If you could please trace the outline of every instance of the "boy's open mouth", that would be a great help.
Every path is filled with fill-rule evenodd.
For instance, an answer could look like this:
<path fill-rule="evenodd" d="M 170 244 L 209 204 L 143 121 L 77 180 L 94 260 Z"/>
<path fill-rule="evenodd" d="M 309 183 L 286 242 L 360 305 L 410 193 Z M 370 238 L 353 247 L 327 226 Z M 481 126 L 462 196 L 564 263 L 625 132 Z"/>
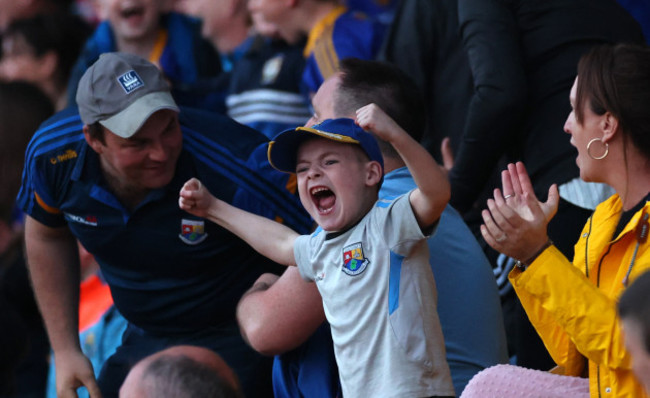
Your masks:
<path fill-rule="evenodd" d="M 311 189 L 310 194 L 313 202 L 318 210 L 320 214 L 326 214 L 330 213 L 333 209 L 336 201 L 336 195 L 331 190 L 326 187 L 320 186 Z"/>

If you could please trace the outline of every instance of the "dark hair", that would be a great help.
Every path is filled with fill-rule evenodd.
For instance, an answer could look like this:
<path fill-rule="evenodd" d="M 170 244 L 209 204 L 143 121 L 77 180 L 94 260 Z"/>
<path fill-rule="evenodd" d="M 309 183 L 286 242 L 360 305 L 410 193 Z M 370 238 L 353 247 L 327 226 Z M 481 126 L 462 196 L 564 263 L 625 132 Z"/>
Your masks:
<path fill-rule="evenodd" d="M 346 115 L 352 113 L 359 108 L 370 103 L 375 103 L 401 127 L 419 142 L 424 131 L 426 120 L 425 106 L 418 87 L 410 77 L 393 65 L 376 61 L 363 60 L 355 58 L 346 58 L 341 61 L 339 68 L 341 76 L 333 110 L 340 115 Z M 380 141 L 380 150 L 387 156 L 398 157 L 397 153 L 388 143 Z"/>
<path fill-rule="evenodd" d="M 91 139 L 97 140 L 98 141 L 105 145 L 105 133 L 104 128 L 100 123 L 99 121 L 88 125 L 88 133 Z"/>
<path fill-rule="evenodd" d="M 237 391 L 212 368 L 185 355 L 164 355 L 152 361 L 143 372 L 142 381 L 147 387 L 146 397 L 187 398 L 199 397 L 212 398 L 243 398 L 242 394 Z"/>
<path fill-rule="evenodd" d="M 39 89 L 33 85 L 25 82 L 9 82 L 0 84 L 0 187 L 0 220 L 9 222 L 15 202 L 16 196 L 20 187 L 21 173 L 24 161 L 24 154 L 29 141 L 34 133 L 42 122 L 54 113 L 53 105 L 48 97 Z"/>
<path fill-rule="evenodd" d="M 58 86 L 66 88 L 71 71 L 79 56 L 83 45 L 92 31 L 90 27 L 80 16 L 63 13 L 55 13 L 51 14 L 40 14 L 30 18 L 14 20 L 8 27 L 2 36 L 9 37 L 22 37 L 28 46 L 32 48 L 37 58 L 51 51 L 55 52 L 58 57 L 56 76 Z"/>
<path fill-rule="evenodd" d="M 650 271 L 646 271 L 636 279 L 630 285 L 623 293 L 620 298 L 618 305 L 619 316 L 623 319 L 628 318 L 638 322 L 641 328 L 643 341 L 646 350 L 650 355 Z"/>
<path fill-rule="evenodd" d="M 582 124 L 584 117 L 584 111 L 587 104 L 595 114 L 602 115 L 609 111 L 618 120 L 621 131 L 630 138 L 634 146 L 645 156 L 650 160 L 650 49 L 647 45 L 625 44 L 614 45 L 608 44 L 594 47 L 580 59 L 578 66 L 578 77 L 575 112 L 578 123 Z"/>

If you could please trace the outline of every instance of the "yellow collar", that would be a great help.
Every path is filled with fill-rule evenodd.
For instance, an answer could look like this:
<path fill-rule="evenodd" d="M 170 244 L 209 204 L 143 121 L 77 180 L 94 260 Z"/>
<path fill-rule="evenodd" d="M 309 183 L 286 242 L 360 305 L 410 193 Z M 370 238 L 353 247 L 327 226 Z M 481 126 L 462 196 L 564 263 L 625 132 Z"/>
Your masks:
<path fill-rule="evenodd" d="M 158 34 L 155 44 L 149 56 L 149 61 L 157 65 L 158 65 L 166 44 L 167 43 L 168 33 L 166 29 L 161 29 Z"/>
<path fill-rule="evenodd" d="M 322 34 L 325 29 L 333 24 L 340 15 L 347 12 L 347 7 L 340 5 L 342 6 L 338 6 L 332 10 L 313 27 L 310 32 L 308 37 L 308 41 L 304 49 L 303 54 L 306 59 L 312 52 L 315 45 L 316 41 Z"/>

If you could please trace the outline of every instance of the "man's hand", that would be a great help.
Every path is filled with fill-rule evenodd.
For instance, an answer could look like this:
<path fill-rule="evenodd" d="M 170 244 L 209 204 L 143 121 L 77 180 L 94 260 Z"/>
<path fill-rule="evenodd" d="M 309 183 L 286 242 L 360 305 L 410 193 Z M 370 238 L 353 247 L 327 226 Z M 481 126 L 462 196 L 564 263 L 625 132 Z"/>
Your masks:
<path fill-rule="evenodd" d="M 73 351 L 71 352 L 55 353 L 56 382 L 57 396 L 61 398 L 78 398 L 76 391 L 78 387 L 85 386 L 91 398 L 101 398 L 102 396 L 95 378 L 92 365 L 86 356 L 80 351 Z"/>

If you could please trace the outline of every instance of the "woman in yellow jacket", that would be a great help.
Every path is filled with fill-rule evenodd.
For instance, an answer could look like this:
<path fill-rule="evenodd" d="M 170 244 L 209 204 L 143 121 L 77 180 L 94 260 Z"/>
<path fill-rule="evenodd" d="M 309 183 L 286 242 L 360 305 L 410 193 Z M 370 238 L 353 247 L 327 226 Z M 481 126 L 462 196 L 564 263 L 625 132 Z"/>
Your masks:
<path fill-rule="evenodd" d="M 629 283 L 650 267 L 650 244 L 648 240 L 650 207 L 650 47 L 629 45 L 608 45 L 595 48 L 583 57 L 578 66 L 578 76 L 571 91 L 570 100 L 573 109 L 564 126 L 578 152 L 577 162 L 583 181 L 608 183 L 617 193 L 600 204 L 586 224 L 575 247 L 573 264 L 560 253 L 547 238 L 546 226 L 557 210 L 559 195 L 555 185 L 550 188 L 547 202 L 540 202 L 535 196 L 523 163 L 512 164 L 502 173 L 503 191 L 497 189 L 483 214 L 482 236 L 494 249 L 519 260 L 509 278 L 532 323 L 541 337 L 563 376 L 506 365 L 486 370 L 468 384 L 462 397 L 535 396 L 647 397 L 643 388 L 632 372 L 630 355 L 625 347 L 616 307 L 619 296 Z"/>

